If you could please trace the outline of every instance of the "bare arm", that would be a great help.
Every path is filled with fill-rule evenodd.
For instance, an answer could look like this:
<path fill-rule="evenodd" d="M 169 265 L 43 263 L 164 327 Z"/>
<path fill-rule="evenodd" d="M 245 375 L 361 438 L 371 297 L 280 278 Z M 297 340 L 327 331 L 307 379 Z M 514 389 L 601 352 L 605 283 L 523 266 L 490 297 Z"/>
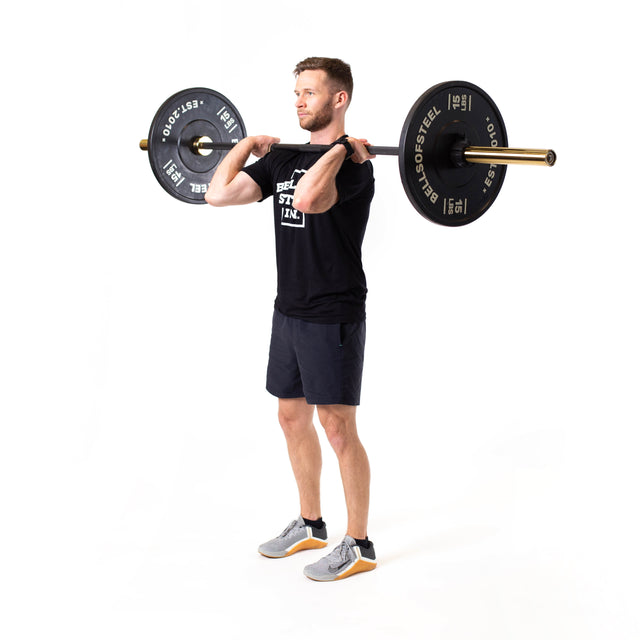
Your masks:
<path fill-rule="evenodd" d="M 279 141 L 279 139 L 267 136 L 255 136 L 244 138 L 229 151 L 217 168 L 205 196 L 206 203 L 217 207 L 246 204 L 260 200 L 262 196 L 261 189 L 249 175 L 241 171 L 252 153 L 258 157 L 264 156 L 269 150 L 271 144 Z"/>
<path fill-rule="evenodd" d="M 346 149 L 342 144 L 338 144 L 325 153 L 299 180 L 294 193 L 293 207 L 299 211 L 310 214 L 327 212 L 338 200 L 338 194 L 335 179 L 346 156 Z M 358 163 L 362 163 L 375 156 L 370 155 L 366 146 L 367 140 L 361 139 L 347 138 L 354 151 L 351 160 Z"/>

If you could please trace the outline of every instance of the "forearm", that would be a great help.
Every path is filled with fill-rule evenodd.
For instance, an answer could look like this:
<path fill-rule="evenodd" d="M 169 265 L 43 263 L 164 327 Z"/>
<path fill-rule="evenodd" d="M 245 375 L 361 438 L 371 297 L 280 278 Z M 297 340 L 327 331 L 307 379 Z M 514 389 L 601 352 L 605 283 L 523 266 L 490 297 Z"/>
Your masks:
<path fill-rule="evenodd" d="M 338 201 L 338 194 L 335 179 L 346 157 L 346 148 L 342 145 L 335 145 L 324 154 L 298 181 L 294 194 L 293 207 L 299 211 L 310 214 L 326 212 Z"/>
<path fill-rule="evenodd" d="M 209 204 L 218 205 L 222 203 L 222 201 L 231 197 L 230 186 L 234 179 L 245 165 L 251 154 L 253 149 L 253 142 L 251 138 L 244 138 L 237 143 L 225 156 L 218 166 L 209 185 L 205 198 Z"/>
<path fill-rule="evenodd" d="M 262 135 L 244 138 L 233 147 L 218 166 L 210 183 L 205 199 L 208 203 L 214 206 L 223 206 L 247 204 L 261 199 L 262 193 L 260 188 L 247 173 L 241 171 L 252 153 L 259 158 L 263 157 L 270 149 L 272 144 L 279 142 L 279 138 Z"/>

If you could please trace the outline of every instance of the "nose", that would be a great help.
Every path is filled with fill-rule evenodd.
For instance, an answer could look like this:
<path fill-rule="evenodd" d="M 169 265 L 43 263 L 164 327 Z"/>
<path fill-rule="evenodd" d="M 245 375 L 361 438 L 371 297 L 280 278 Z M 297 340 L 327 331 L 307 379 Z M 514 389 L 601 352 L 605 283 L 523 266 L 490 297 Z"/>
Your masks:
<path fill-rule="evenodd" d="M 295 103 L 295 107 L 298 109 L 303 106 L 304 106 L 304 102 L 302 94 L 298 96 Z"/>

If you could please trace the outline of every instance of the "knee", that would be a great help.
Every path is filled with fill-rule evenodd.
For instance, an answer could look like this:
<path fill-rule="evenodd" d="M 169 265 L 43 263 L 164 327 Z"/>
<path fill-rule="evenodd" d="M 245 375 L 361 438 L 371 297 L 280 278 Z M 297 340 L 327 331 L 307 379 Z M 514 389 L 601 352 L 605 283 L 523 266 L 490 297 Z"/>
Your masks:
<path fill-rule="evenodd" d="M 309 426 L 306 416 L 302 417 L 299 413 L 279 409 L 278 416 L 279 423 L 286 438 L 290 438 L 298 436 L 306 432 Z"/>
<path fill-rule="evenodd" d="M 349 421 L 336 414 L 328 413 L 319 418 L 325 431 L 327 439 L 334 450 L 339 456 L 351 442 L 357 437 L 355 434 L 355 425 L 351 425 Z"/>

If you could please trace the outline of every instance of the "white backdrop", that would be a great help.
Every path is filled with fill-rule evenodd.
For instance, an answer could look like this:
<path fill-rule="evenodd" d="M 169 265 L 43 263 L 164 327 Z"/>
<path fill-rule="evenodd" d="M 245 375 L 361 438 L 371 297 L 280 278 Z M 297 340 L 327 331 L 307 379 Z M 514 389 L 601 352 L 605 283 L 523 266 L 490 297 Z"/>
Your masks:
<path fill-rule="evenodd" d="M 358 633 L 381 638 L 639 638 L 638 396 L 640 312 L 637 305 L 639 209 L 635 196 L 634 140 L 638 44 L 628 3 L 481 2 L 301 3 L 136 2 L 95 5 L 71 1 L 26 3 L 3 10 L 3 135 L 0 237 L 1 601 L 3 638 L 49 637 L 54 630 L 70 638 L 247 638 L 265 632 L 283 637 L 346 637 Z M 348 117 L 348 132 L 382 145 L 395 145 L 408 109 L 428 87 L 445 80 L 467 80 L 483 87 L 499 105 L 513 146 L 553 147 L 560 158 L 553 169 L 511 167 L 497 202 L 477 223 L 454 230 L 423 221 L 405 198 L 394 158 L 375 159 L 377 191 L 363 253 L 369 282 L 367 358 L 359 428 L 374 469 L 370 534 L 379 552 L 379 570 L 335 585 L 313 584 L 300 575 L 310 556 L 269 563 L 254 548 L 296 516 L 296 497 L 272 398 L 263 389 L 275 276 L 270 202 L 227 211 L 186 205 L 169 197 L 155 181 L 145 155 L 137 147 L 160 103 L 179 89 L 204 85 L 224 93 L 239 108 L 249 132 L 277 135 L 287 142 L 305 141 L 294 116 L 292 68 L 308 55 L 340 56 L 352 65 L 357 87 Z M 326 450 L 323 510 L 335 543 L 346 525 L 337 465 Z"/>

